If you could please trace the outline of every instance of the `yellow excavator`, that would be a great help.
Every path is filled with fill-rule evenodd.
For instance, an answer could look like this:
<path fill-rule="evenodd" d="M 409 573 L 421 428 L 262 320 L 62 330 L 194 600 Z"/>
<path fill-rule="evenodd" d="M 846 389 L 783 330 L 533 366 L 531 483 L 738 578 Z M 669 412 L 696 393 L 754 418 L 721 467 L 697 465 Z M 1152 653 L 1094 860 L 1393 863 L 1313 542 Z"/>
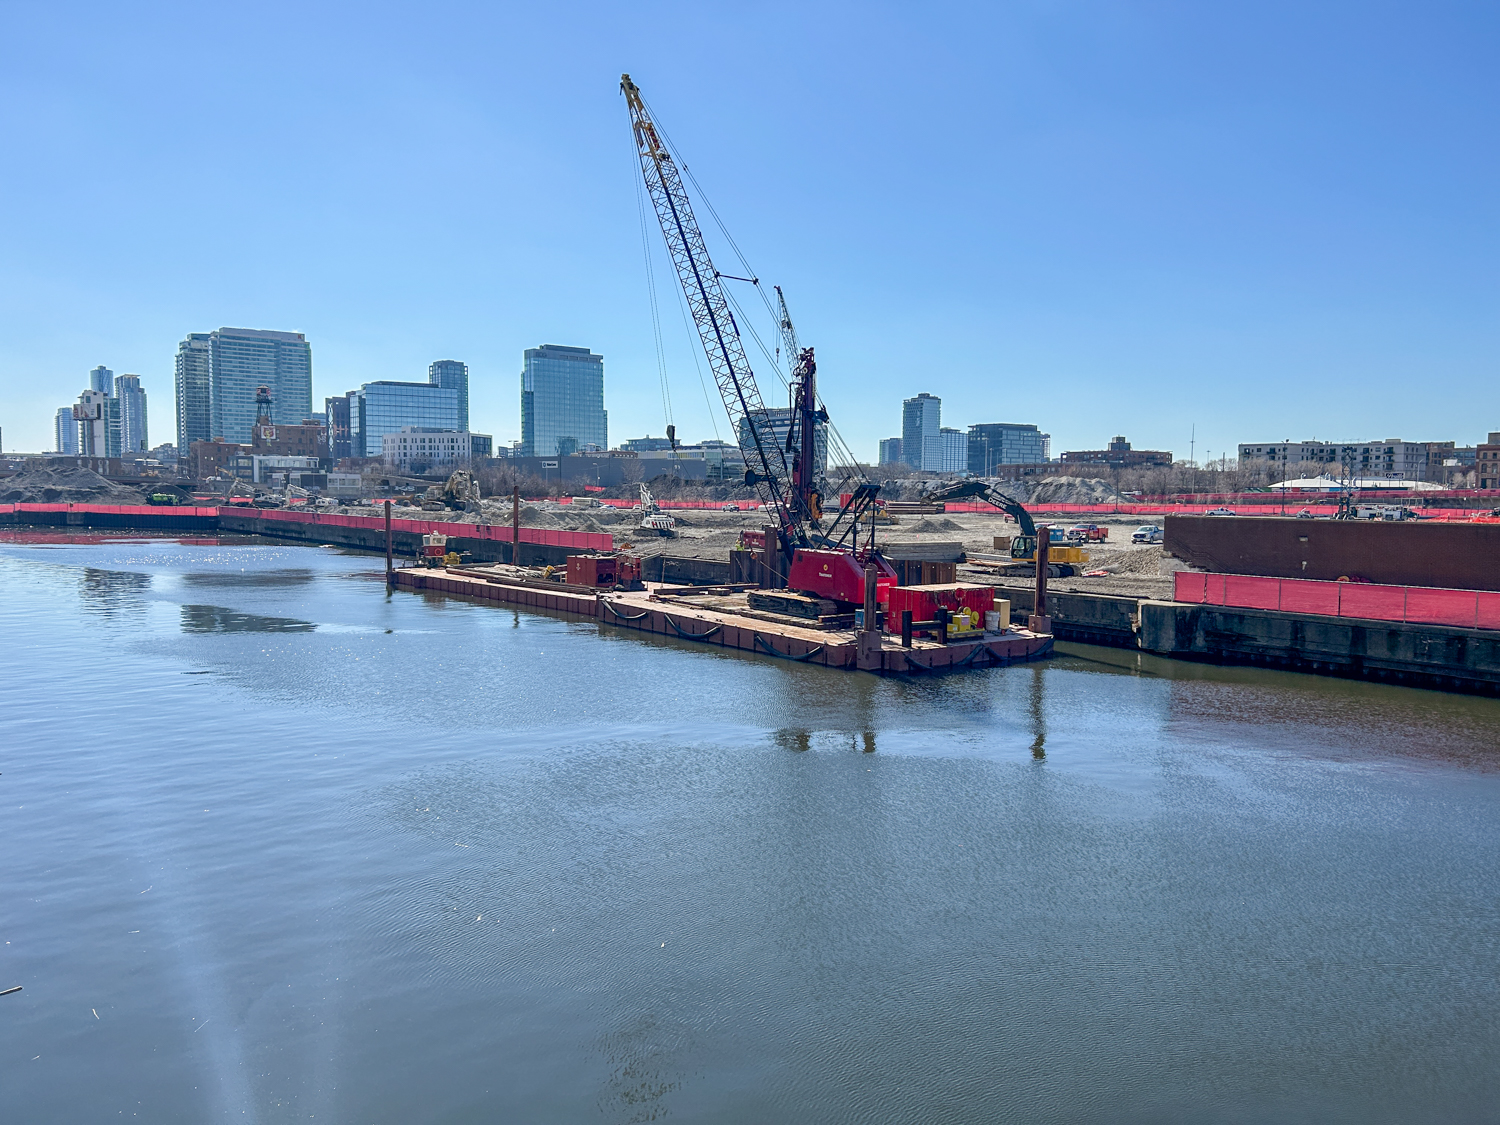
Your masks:
<path fill-rule="evenodd" d="M 1022 533 L 1012 538 L 1010 552 L 1012 560 L 1018 562 L 1029 562 L 1035 559 L 1038 537 L 1036 525 L 1029 512 L 1016 500 L 994 485 L 982 480 L 968 480 L 938 485 L 922 494 L 919 503 L 934 504 L 970 498 L 982 500 L 1001 510 L 1017 522 Z M 1072 577 L 1079 571 L 1071 562 L 1049 562 L 1049 577 Z M 1048 546 L 1053 550 L 1059 550 L 1063 546 L 1050 541 Z"/>

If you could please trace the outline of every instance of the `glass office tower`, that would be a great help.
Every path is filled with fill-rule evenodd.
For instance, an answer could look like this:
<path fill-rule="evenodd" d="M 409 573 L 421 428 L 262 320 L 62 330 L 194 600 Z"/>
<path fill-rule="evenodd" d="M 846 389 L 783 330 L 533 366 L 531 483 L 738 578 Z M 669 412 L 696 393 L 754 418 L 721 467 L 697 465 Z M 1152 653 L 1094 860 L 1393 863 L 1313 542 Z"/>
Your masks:
<path fill-rule="evenodd" d="M 393 381 L 378 381 L 363 385 L 349 396 L 351 455 L 357 457 L 382 457 L 382 435 L 401 432 L 404 427 L 415 427 L 431 431 L 460 431 L 458 390 L 425 383 Z"/>
<path fill-rule="evenodd" d="M 331 458 L 335 461 L 353 456 L 351 441 L 351 401 L 355 392 L 349 392 L 342 396 L 327 398 L 325 402 L 326 424 Z"/>
<path fill-rule="evenodd" d="M 79 424 L 74 415 L 72 405 L 57 409 L 55 417 L 55 453 L 77 456 L 79 453 Z"/>
<path fill-rule="evenodd" d="M 978 476 L 991 476 L 997 466 L 1045 463 L 1050 457 L 1050 434 L 1040 432 L 1035 424 L 974 424 L 969 427 L 968 470 Z"/>
<path fill-rule="evenodd" d="M 191 442 L 211 440 L 210 388 L 211 374 L 209 333 L 193 333 L 180 343 L 175 362 L 175 395 L 177 446 L 180 456 L 185 460 L 190 457 Z"/>
<path fill-rule="evenodd" d="M 459 429 L 467 431 L 469 426 L 469 371 L 466 364 L 455 360 L 440 360 L 432 363 L 429 368 L 429 384 L 452 389 L 458 391 L 459 417 Z"/>
<path fill-rule="evenodd" d="M 112 395 L 114 391 L 114 375 L 112 371 L 101 364 L 89 372 L 89 388 L 105 395 Z"/>
<path fill-rule="evenodd" d="M 125 374 L 114 379 L 114 394 L 120 403 L 121 450 L 125 454 L 141 454 L 149 449 L 147 419 L 147 396 L 141 386 L 139 375 Z"/>
<path fill-rule="evenodd" d="M 564 451 L 607 450 L 607 413 L 604 407 L 602 357 L 585 348 L 547 345 L 524 351 L 524 366 L 521 378 L 521 456 L 555 456 Z"/>
<path fill-rule="evenodd" d="M 936 472 L 942 471 L 943 453 L 940 418 L 941 400 L 925 392 L 903 402 L 902 452 L 906 463 L 914 468 Z"/>
<path fill-rule="evenodd" d="M 294 426 L 306 420 L 312 412 L 311 349 L 303 333 L 227 328 L 222 328 L 208 334 L 210 369 L 210 428 L 213 436 L 232 442 L 249 443 L 256 416 L 255 390 L 262 385 L 269 387 L 272 401 L 272 422 Z"/>

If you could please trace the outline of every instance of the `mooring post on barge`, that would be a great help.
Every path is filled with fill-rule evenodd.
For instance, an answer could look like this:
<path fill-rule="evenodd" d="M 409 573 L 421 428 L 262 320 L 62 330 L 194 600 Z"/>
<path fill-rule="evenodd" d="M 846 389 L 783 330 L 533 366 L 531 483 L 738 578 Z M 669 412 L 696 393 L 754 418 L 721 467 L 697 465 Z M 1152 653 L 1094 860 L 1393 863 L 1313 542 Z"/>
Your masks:
<path fill-rule="evenodd" d="M 864 567 L 864 598 L 861 627 L 857 634 L 856 664 L 859 669 L 869 671 L 880 671 L 883 667 L 883 638 L 878 617 L 877 590 L 877 568 L 871 564 Z"/>
<path fill-rule="evenodd" d="M 513 488 L 512 533 L 512 550 L 510 562 L 512 566 L 519 566 L 520 519 L 519 486 L 515 484 Z"/>
<path fill-rule="evenodd" d="M 1034 609 L 1028 621 L 1028 627 L 1033 633 L 1050 634 L 1052 630 L 1046 602 L 1047 582 L 1049 568 L 1050 526 L 1044 525 L 1037 528 L 1037 544 L 1035 552 L 1035 580 Z"/>
<path fill-rule="evenodd" d="M 388 498 L 384 503 L 384 520 L 386 563 L 386 582 L 389 589 L 394 585 L 393 550 L 392 531 L 391 519 L 392 515 L 392 507 L 391 502 Z"/>

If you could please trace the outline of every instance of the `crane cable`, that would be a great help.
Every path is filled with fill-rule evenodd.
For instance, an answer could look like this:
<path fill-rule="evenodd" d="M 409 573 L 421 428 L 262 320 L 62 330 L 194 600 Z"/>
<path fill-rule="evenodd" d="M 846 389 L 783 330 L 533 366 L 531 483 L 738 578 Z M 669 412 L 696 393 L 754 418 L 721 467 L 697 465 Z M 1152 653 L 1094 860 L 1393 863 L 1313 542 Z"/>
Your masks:
<path fill-rule="evenodd" d="M 637 204 L 641 230 L 643 255 L 645 266 L 660 386 L 666 423 L 670 426 L 674 421 L 672 410 L 656 289 L 646 219 L 643 188 L 641 178 L 636 175 L 635 180 Z"/>
<path fill-rule="evenodd" d="M 651 117 L 656 130 L 681 172 L 688 180 L 746 274 L 773 321 L 779 324 L 779 317 L 759 279 L 759 275 L 753 268 L 719 215 L 709 196 L 685 162 L 680 159 L 680 152 L 651 106 L 642 95 L 641 99 Z M 788 373 L 782 370 L 779 344 L 774 355 L 768 350 L 755 329 L 752 320 L 729 288 L 725 287 L 723 292 L 738 313 L 738 322 L 743 324 L 785 388 L 790 388 Z M 830 420 L 825 424 L 830 439 L 830 455 L 836 451 L 839 455 L 838 467 L 845 472 L 845 481 L 852 479 L 865 483 L 867 479 L 851 449 Z M 816 398 L 816 405 L 828 411 L 820 393 Z M 785 361 L 789 366 L 796 363 L 796 356 L 788 356 Z"/>

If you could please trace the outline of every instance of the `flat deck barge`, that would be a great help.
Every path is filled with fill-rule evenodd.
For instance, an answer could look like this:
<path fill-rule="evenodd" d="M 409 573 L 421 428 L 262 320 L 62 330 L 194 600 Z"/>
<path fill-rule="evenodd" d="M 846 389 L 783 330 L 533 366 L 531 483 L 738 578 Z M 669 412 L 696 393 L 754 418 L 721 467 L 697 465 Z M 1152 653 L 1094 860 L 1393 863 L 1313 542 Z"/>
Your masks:
<path fill-rule="evenodd" d="M 734 595 L 695 595 L 679 587 L 650 583 L 641 591 L 593 592 L 574 587 L 547 588 L 548 582 L 523 582 L 504 574 L 476 568 L 411 568 L 393 570 L 393 585 L 415 591 L 430 591 L 597 619 L 604 624 L 792 661 L 881 674 L 916 674 L 977 669 L 1039 659 L 1052 653 L 1053 636 L 1015 627 L 940 644 L 931 639 L 914 639 L 910 648 L 903 647 L 897 637 L 848 629 L 825 629 L 738 609 Z"/>

